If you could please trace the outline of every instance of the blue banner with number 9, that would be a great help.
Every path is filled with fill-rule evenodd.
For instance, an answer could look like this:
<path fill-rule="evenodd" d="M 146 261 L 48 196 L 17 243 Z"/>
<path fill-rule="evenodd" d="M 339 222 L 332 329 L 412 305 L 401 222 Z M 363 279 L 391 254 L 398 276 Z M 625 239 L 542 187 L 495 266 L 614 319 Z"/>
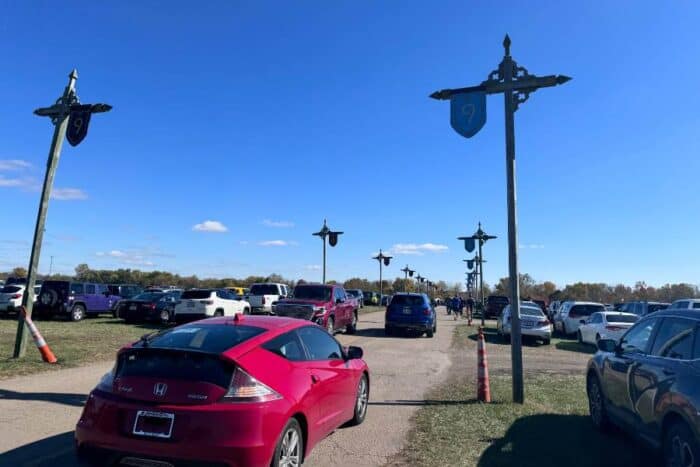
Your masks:
<path fill-rule="evenodd" d="M 458 133 L 466 138 L 470 138 L 479 132 L 486 122 L 486 94 L 483 92 L 473 92 L 471 93 L 463 93 L 454 95 L 450 97 L 451 105 L 451 127 Z"/>

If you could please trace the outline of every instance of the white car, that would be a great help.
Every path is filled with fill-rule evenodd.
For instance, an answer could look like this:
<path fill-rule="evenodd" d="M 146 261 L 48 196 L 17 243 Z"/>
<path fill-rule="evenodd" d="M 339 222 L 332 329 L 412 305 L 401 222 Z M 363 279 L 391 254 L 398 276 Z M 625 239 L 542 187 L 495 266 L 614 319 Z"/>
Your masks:
<path fill-rule="evenodd" d="M 528 302 L 523 302 L 520 307 L 521 333 L 523 337 L 527 336 L 542 340 L 545 345 L 550 344 L 552 333 L 552 325 L 545 315 L 541 308 L 536 304 Z M 504 339 L 509 340 L 511 332 L 511 309 L 509 304 L 503 310 L 497 320 L 497 331 Z"/>
<path fill-rule="evenodd" d="M 189 321 L 211 317 L 220 316 L 233 316 L 237 314 L 249 314 L 251 309 L 250 305 L 247 301 L 237 300 L 236 295 L 225 289 L 194 289 L 183 292 L 174 309 L 173 316 L 174 321 L 179 322 Z"/>
<path fill-rule="evenodd" d="M 587 343 L 597 345 L 598 339 L 612 339 L 619 341 L 623 334 L 639 320 L 640 316 L 632 313 L 616 312 L 611 312 L 607 311 L 593 313 L 578 330 L 578 339 L 579 343 Z"/>
<path fill-rule="evenodd" d="M 669 309 L 700 309 L 700 299 L 681 299 L 673 302 L 668 308 Z"/>
<path fill-rule="evenodd" d="M 16 311 L 20 308 L 24 292 L 26 288 L 24 285 L 7 285 L 0 289 L 0 313 L 4 314 Z"/>
<path fill-rule="evenodd" d="M 602 304 L 593 302 L 573 301 L 568 301 L 563 303 L 555 316 L 554 326 L 555 330 L 565 335 L 573 335 L 577 334 L 579 328 L 593 313 L 606 311 Z"/>

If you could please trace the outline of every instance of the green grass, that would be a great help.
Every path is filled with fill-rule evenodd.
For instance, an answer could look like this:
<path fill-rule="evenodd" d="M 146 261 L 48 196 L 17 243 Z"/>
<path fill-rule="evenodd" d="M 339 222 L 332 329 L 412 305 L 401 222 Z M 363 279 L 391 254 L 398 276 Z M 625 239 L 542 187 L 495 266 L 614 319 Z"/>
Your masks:
<path fill-rule="evenodd" d="M 476 386 L 473 375 L 465 375 L 467 366 L 457 363 L 451 369 L 447 382 L 433 389 L 428 395 L 429 405 L 418 410 L 406 447 L 390 465 L 509 467 L 565 466 L 569 467 L 628 466 L 644 467 L 653 465 L 653 454 L 627 436 L 617 431 L 607 434 L 602 434 L 593 429 L 588 416 L 584 374 L 560 375 L 526 374 L 526 403 L 521 405 L 511 403 L 511 379 L 507 371 L 493 371 L 490 378 L 492 404 L 485 404 L 474 401 Z M 474 332 L 461 326 L 456 330 L 453 350 L 468 347 L 470 358 L 475 344 L 467 337 Z"/>
<path fill-rule="evenodd" d="M 386 307 L 374 306 L 369 305 L 365 305 L 364 307 L 359 310 L 360 314 L 364 314 L 368 313 L 377 312 L 381 311 L 381 312 L 385 311 Z"/>
<path fill-rule="evenodd" d="M 113 359 L 116 352 L 121 346 L 161 327 L 157 325 L 144 324 L 138 325 L 125 325 L 123 321 L 111 318 L 89 318 L 79 322 L 60 321 L 56 320 L 35 322 L 39 330 L 58 359 L 58 363 L 53 365 L 42 362 L 39 353 L 30 336 L 27 345 L 26 357 L 19 359 L 12 359 L 17 325 L 16 319 L 0 319 L 0 379 L 13 376 L 29 374 L 47 370 L 78 366 L 83 364 Z"/>

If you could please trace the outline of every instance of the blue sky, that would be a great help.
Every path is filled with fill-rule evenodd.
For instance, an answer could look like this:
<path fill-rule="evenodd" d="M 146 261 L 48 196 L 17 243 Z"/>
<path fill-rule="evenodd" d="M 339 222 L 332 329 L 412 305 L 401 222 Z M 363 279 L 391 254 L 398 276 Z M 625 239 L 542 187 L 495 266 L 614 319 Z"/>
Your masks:
<path fill-rule="evenodd" d="M 97 5 L 92 2 L 18 2 L 5 4 L 0 26 L 3 48 L 0 168 L 0 194 L 6 215 L 0 225 L 0 270 L 26 264 L 51 131 L 48 120 L 31 115 L 34 108 L 49 105 L 60 95 L 72 67 L 79 69 L 78 93 L 83 102 L 109 102 L 115 110 L 93 117 L 88 138 L 76 149 L 65 144 L 55 183 L 57 198 L 51 202 L 40 270 L 47 273 L 52 255 L 55 271 L 69 272 L 82 261 L 95 268 L 134 267 L 208 276 L 243 276 L 276 272 L 292 278 L 320 279 L 321 244 L 312 234 L 327 217 L 330 227 L 345 231 L 337 248 L 329 250 L 328 277 L 378 276 L 378 264 L 368 258 L 380 248 L 394 252 L 396 259 L 384 273 L 393 278 L 406 263 L 429 279 L 462 281 L 467 254 L 455 237 L 473 233 L 480 219 L 489 233 L 499 236 L 485 247 L 487 283 L 507 275 L 507 231 L 502 97 L 488 97 L 488 123 L 474 139 L 462 139 L 449 127 L 449 104 L 426 98 L 433 90 L 479 84 L 501 61 L 503 34 L 510 33 L 514 58 L 534 74 L 567 74 L 575 79 L 564 86 L 537 91 L 515 115 L 521 271 L 562 285 L 577 280 L 632 284 L 639 279 L 653 285 L 680 281 L 696 283 L 700 253 L 696 238 L 700 200 L 692 180 L 700 167 L 698 155 L 700 93 L 692 86 L 698 73 L 700 4 L 692 2 L 513 2 L 506 11 L 488 2 L 125 2 Z"/>

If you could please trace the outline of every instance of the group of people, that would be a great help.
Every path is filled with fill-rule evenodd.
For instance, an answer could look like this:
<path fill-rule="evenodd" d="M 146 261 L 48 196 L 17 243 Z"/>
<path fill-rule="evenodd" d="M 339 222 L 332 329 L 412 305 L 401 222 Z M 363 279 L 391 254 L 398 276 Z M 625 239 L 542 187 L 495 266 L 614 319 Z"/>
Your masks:
<path fill-rule="evenodd" d="M 473 299 L 470 294 L 467 300 L 462 299 L 458 294 L 454 296 L 445 298 L 445 303 L 447 310 L 448 315 L 454 314 L 454 319 L 457 320 L 457 318 L 463 316 L 463 312 L 466 306 L 467 317 L 471 319 L 474 308 L 475 303 Z"/>

